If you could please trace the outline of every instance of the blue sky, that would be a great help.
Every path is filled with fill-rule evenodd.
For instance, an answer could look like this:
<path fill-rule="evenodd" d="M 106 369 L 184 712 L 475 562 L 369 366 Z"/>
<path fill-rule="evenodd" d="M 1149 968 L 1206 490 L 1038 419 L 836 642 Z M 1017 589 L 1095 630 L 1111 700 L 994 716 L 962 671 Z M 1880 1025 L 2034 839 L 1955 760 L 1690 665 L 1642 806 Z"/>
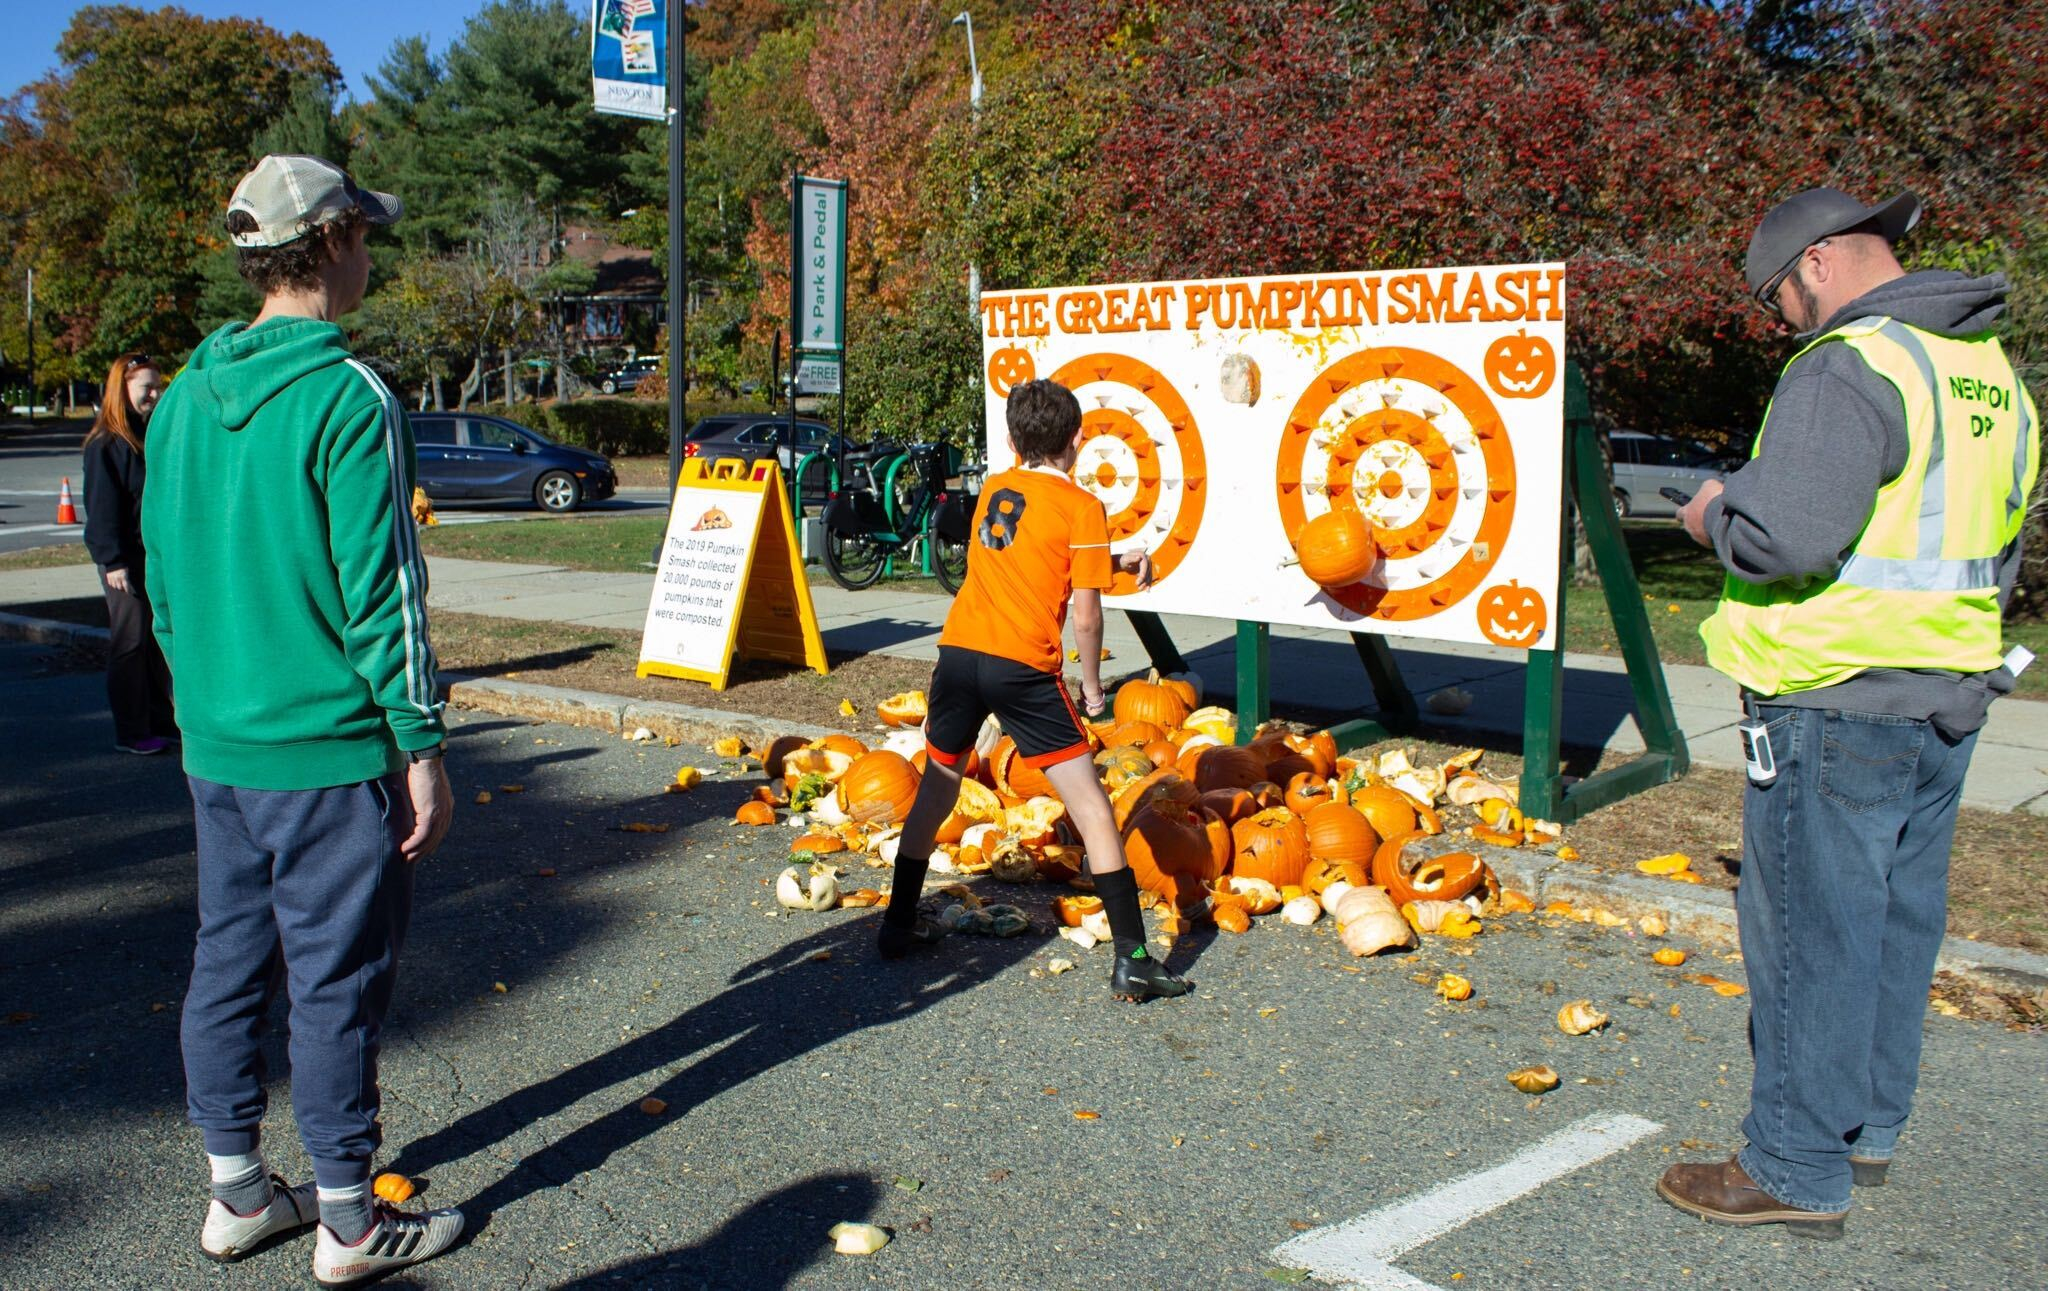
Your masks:
<path fill-rule="evenodd" d="M 485 0 L 274 0 L 261 4 L 232 0 L 179 0 L 178 7 L 209 17 L 239 16 L 257 18 L 280 30 L 301 32 L 325 41 L 347 81 L 347 93 L 360 100 L 368 97 L 367 81 L 397 39 L 410 35 L 424 35 L 437 55 L 460 33 L 466 19 L 483 7 Z M 27 0 L 0 0 L 7 40 L 0 42 L 0 93 L 10 95 L 57 66 L 56 44 L 80 4 Z M 129 0 L 145 8 L 159 8 L 159 0 Z"/>

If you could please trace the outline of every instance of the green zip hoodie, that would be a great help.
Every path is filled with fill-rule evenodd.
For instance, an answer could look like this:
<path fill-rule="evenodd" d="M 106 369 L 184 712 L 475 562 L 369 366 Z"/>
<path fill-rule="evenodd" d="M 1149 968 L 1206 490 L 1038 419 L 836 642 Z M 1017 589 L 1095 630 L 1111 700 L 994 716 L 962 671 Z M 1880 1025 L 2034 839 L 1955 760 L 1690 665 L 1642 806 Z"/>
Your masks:
<path fill-rule="evenodd" d="M 338 326 L 313 319 L 279 318 L 254 328 L 230 323 L 201 342 L 152 415 L 142 527 L 155 634 L 171 667 L 187 773 L 204 780 L 250 789 L 297 790 L 357 783 L 401 769 L 402 751 L 431 747 L 444 737 L 425 612 L 426 572 L 409 506 L 415 471 L 414 439 L 398 401 L 373 373 L 349 354 Z"/>

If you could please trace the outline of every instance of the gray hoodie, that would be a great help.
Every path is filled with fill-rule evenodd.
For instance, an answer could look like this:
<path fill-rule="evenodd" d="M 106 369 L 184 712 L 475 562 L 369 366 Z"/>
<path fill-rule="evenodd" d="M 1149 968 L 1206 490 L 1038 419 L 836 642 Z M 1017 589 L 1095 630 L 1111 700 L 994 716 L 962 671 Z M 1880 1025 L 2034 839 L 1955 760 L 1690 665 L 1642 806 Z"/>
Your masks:
<path fill-rule="evenodd" d="M 1847 345 L 1827 344 L 1811 350 L 1788 367 L 1775 389 L 1758 456 L 1726 480 L 1725 491 L 1704 510 L 1704 526 L 1722 563 L 1734 577 L 1757 584 L 1833 575 L 1857 541 L 1874 510 L 1877 492 L 1904 469 L 1910 448 L 1898 391 Z M 2003 668 L 1969 675 L 1939 670 L 1871 670 L 1832 686 L 1776 697 L 1776 703 L 1929 719 L 1947 736 L 1955 740 L 1983 726 L 1990 700 L 2013 689 L 2013 676 Z M 1888 282 L 1846 305 L 1820 328 L 1799 338 L 1802 343 L 1864 316 L 1886 316 L 1937 335 L 1968 336 L 1988 330 L 2005 310 L 2006 282 L 2001 274 L 1973 279 L 1952 271 L 1922 271 Z M 2000 602 L 2009 601 L 2021 556 L 2017 540 L 2000 559 Z"/>

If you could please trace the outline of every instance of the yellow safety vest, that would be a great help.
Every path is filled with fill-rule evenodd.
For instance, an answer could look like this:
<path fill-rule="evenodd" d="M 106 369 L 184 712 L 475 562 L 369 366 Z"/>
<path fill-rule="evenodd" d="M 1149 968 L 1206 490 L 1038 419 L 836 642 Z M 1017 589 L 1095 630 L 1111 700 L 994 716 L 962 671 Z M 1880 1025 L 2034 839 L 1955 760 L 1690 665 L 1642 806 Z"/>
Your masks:
<path fill-rule="evenodd" d="M 1905 468 L 1879 489 L 1871 517 L 1841 567 L 1833 575 L 1753 584 L 1728 576 L 1717 611 L 1700 628 L 1709 663 L 1757 695 L 1771 696 L 1831 686 L 1872 668 L 1928 668 L 1970 673 L 1992 670 L 2002 661 L 1997 579 L 2001 557 L 2018 536 L 2039 465 L 2038 412 L 1995 336 L 1988 332 L 1965 338 L 1943 337 L 1884 317 L 1867 317 L 1820 337 L 1792 360 L 1823 343 L 1847 344 L 1900 391 L 1910 447 Z"/>

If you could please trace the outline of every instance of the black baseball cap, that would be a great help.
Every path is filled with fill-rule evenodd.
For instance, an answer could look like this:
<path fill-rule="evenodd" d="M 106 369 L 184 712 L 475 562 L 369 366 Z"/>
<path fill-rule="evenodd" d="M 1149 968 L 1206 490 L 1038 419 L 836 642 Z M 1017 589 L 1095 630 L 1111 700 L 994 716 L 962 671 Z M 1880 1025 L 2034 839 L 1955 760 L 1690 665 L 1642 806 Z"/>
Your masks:
<path fill-rule="evenodd" d="M 1745 265 L 1746 284 L 1754 299 L 1766 304 L 1808 246 L 1872 221 L 1888 243 L 1896 243 L 1918 223 L 1922 210 L 1919 198 L 1907 191 L 1877 206 L 1866 206 L 1853 197 L 1833 188 L 1822 187 L 1803 191 L 1779 203 L 1764 216 L 1749 244 Z"/>

